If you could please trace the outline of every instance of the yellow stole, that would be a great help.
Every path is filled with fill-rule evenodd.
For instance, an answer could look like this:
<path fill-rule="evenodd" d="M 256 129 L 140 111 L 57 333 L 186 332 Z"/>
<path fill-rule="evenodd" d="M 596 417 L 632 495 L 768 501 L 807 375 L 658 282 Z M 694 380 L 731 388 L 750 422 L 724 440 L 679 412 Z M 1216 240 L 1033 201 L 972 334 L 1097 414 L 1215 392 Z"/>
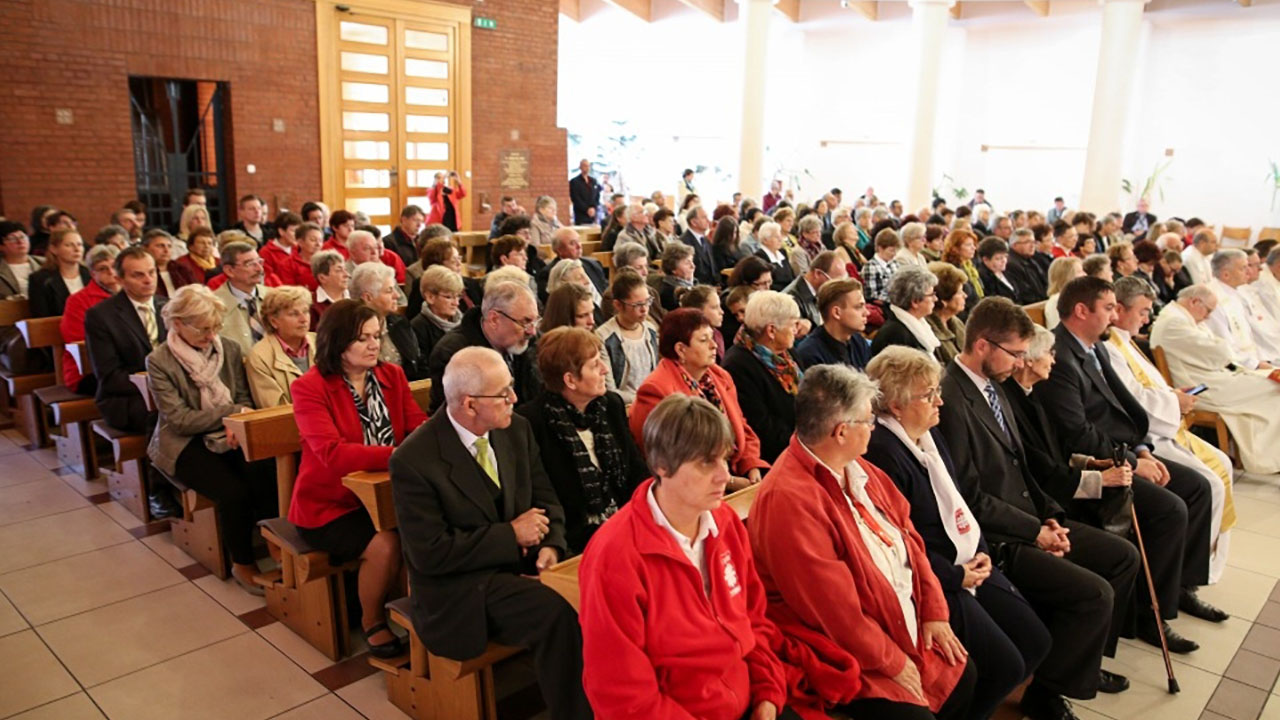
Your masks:
<path fill-rule="evenodd" d="M 1189 431 L 1185 416 L 1181 422 L 1175 441 L 1190 451 L 1213 472 L 1221 478 L 1224 484 L 1225 494 L 1220 532 L 1225 532 L 1235 525 L 1236 519 L 1232 488 L 1232 475 L 1230 469 L 1222 465 L 1218 456 L 1207 443 Z M 1140 384 L 1147 388 L 1159 387 L 1149 376 L 1137 358 L 1141 351 L 1131 340 L 1127 343 L 1121 340 L 1117 333 L 1112 333 L 1109 342 L 1115 346 L 1124 357 L 1131 371 Z"/>

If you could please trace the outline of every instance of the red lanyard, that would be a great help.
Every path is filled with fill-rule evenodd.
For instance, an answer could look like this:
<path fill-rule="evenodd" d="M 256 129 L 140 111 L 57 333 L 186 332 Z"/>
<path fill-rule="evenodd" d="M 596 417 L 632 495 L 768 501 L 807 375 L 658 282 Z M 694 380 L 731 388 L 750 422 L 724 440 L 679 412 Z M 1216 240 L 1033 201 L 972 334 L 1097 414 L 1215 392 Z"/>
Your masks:
<path fill-rule="evenodd" d="M 848 497 L 856 510 L 863 521 L 880 540 L 887 547 L 892 548 L 894 545 L 892 537 L 884 529 L 874 518 L 862 503 L 850 494 Z"/>

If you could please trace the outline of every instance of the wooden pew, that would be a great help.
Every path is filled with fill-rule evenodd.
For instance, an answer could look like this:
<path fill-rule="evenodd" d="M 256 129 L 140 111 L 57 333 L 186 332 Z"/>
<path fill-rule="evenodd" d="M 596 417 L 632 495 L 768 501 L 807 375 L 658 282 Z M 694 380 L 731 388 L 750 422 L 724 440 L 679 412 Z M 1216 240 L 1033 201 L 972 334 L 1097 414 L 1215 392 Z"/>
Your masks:
<path fill-rule="evenodd" d="M 461 254 L 464 267 L 475 273 L 483 274 L 486 266 L 486 257 L 488 252 L 489 240 L 487 231 L 466 231 L 454 233 L 452 236 Z"/>
<path fill-rule="evenodd" d="M 374 472 L 359 472 L 346 475 L 342 481 L 344 486 L 351 490 L 359 498 L 371 517 L 376 530 L 380 531 L 394 529 L 397 525 L 389 475 L 388 471 L 378 471 Z"/>
<path fill-rule="evenodd" d="M 99 418 L 100 414 L 92 397 L 80 395 L 62 384 L 64 359 L 60 317 L 20 320 L 17 325 L 29 348 L 48 348 L 53 355 L 55 383 L 46 387 L 35 389 L 30 396 L 34 399 L 29 412 L 24 411 L 22 419 L 27 426 L 26 430 L 28 438 L 39 437 L 38 444 L 42 447 L 50 436 L 54 442 L 59 458 L 63 465 L 80 471 L 87 480 L 97 475 L 95 443 L 88 422 Z M 58 432 L 49 432 L 50 428 L 57 428 Z M 51 424 L 45 412 L 53 418 Z"/>
<path fill-rule="evenodd" d="M 60 375 L 56 372 L 18 375 L 7 369 L 0 369 L 0 377 L 4 382 L 9 401 L 13 402 L 13 419 L 18 430 L 23 434 L 29 449 L 36 449 L 47 444 L 34 390 L 57 384 Z M 42 324 L 36 326 L 37 332 L 33 333 L 29 318 L 29 303 L 25 300 L 0 301 L 0 326 L 13 326 L 22 334 L 29 349 L 48 348 L 50 339 Z M 29 343 L 33 340 L 43 344 L 33 348 Z M 55 357 L 55 363 L 60 362 L 60 357 Z M 60 332 L 57 338 L 60 343 Z"/>
<path fill-rule="evenodd" d="M 1043 327 L 1046 327 L 1045 312 L 1045 308 L 1047 301 L 1038 302 L 1023 306 L 1024 310 L 1033 322 Z"/>
<path fill-rule="evenodd" d="M 1251 245 L 1252 229 L 1249 227 L 1235 227 L 1223 226 L 1221 238 L 1221 243 L 1224 248 L 1244 248 Z"/>
<path fill-rule="evenodd" d="M 591 254 L 591 257 L 601 264 L 606 270 L 608 279 L 611 283 L 613 279 L 615 271 L 613 260 L 613 253 L 608 251 L 598 251 Z"/>
<path fill-rule="evenodd" d="M 1240 467 L 1239 455 L 1234 452 L 1228 428 L 1218 413 L 1206 410 L 1193 410 L 1185 416 L 1190 427 L 1203 427 L 1211 429 L 1215 432 L 1219 449 L 1230 457 L 1235 466 Z M 1152 361 L 1166 382 L 1173 388 L 1173 384 L 1169 370 L 1166 355 L 1162 347 L 1152 346 Z"/>
<path fill-rule="evenodd" d="M 91 421 L 91 431 L 111 444 L 113 461 L 99 465 L 99 473 L 107 483 L 110 496 L 144 523 L 150 522 L 148 499 L 146 488 L 147 469 L 149 464 L 146 453 L 147 436 L 118 430 L 107 425 L 104 419 Z"/>

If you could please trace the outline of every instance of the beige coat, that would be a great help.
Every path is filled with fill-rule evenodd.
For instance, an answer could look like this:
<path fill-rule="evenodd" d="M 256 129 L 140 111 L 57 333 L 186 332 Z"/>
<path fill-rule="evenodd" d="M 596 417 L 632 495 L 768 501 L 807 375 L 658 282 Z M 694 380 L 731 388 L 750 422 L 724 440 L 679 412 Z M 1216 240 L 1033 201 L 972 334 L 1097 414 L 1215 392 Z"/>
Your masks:
<path fill-rule="evenodd" d="M 148 381 L 158 412 L 158 421 L 148 447 L 148 455 L 155 466 L 168 475 L 175 476 L 177 459 L 190 441 L 201 435 L 223 431 L 223 418 L 247 408 L 252 409 L 252 400 L 248 389 L 242 354 L 237 344 L 224 338 L 222 345 L 225 356 L 219 377 L 229 390 L 233 401 L 230 405 L 205 409 L 201 407 L 200 393 L 183 367 L 166 344 L 159 345 L 146 359 Z"/>
<path fill-rule="evenodd" d="M 268 335 L 254 345 L 245 361 L 248 383 L 256 408 L 268 408 L 291 403 L 291 383 L 303 374 L 291 358 L 286 354 L 282 345 L 273 335 Z M 307 333 L 309 366 L 315 364 L 315 333 Z"/>
<path fill-rule="evenodd" d="M 223 317 L 223 328 L 221 332 L 221 336 L 240 345 L 240 357 L 245 357 L 249 355 L 254 344 L 248 314 L 231 291 L 230 283 L 224 283 L 213 293 L 224 303 L 226 310 Z M 258 285 L 257 289 L 258 303 L 258 315 L 260 321 L 261 305 L 268 289 L 266 285 Z"/>

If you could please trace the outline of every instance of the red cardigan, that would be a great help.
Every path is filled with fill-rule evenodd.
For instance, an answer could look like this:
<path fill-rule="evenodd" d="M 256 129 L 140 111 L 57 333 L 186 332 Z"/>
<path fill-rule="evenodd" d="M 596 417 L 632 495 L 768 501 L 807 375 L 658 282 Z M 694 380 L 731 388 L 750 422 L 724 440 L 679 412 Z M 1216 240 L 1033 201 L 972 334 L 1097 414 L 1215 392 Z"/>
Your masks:
<path fill-rule="evenodd" d="M 315 291 L 319 284 L 312 272 L 310 262 L 299 258 L 295 252 L 284 256 L 283 260 L 275 271 L 283 285 L 299 286 L 307 288 L 314 295 Z"/>
<path fill-rule="evenodd" d="M 703 548 L 710 573 L 710 598 L 704 593 L 702 578 L 667 531 L 657 524 L 646 498 L 653 479 L 641 483 L 628 503 L 598 530 L 586 548 L 579 574 L 581 586 L 580 619 L 583 635 L 583 686 L 597 718 L 661 718 L 737 720 L 764 700 L 782 709 L 786 698 L 783 667 L 769 646 L 778 631 L 765 616 L 766 596 L 755 570 L 745 528 L 732 508 L 722 503 L 713 513 L 719 535 L 708 535 Z"/>
<path fill-rule="evenodd" d="M 259 251 L 259 255 L 262 260 L 266 273 L 275 273 L 283 282 L 285 275 L 282 270 L 293 255 L 292 251 L 287 251 L 278 246 L 275 240 L 268 240 Z"/>
<path fill-rule="evenodd" d="M 735 475 L 743 476 L 752 469 L 768 469 L 769 463 L 761 459 L 759 438 L 746 422 L 738 402 L 737 391 L 730 374 L 721 367 L 713 365 L 707 371 L 722 400 L 724 411 L 734 433 L 735 454 L 731 460 L 731 470 Z M 643 454 L 643 425 L 648 416 L 661 400 L 672 393 L 694 394 L 682 377 L 682 370 L 677 361 L 663 358 L 637 391 L 636 399 L 630 411 L 630 429 Z"/>
<path fill-rule="evenodd" d="M 362 506 L 357 496 L 342 484 L 342 477 L 353 472 L 386 470 L 394 446 L 365 446 L 362 427 L 351 393 L 340 375 L 324 376 L 315 365 L 291 384 L 294 414 L 301 442 L 302 457 L 288 513 L 289 521 L 301 527 L 316 528 Z M 399 445 L 410 432 L 426 421 L 427 417 L 414 400 L 403 370 L 397 365 L 379 362 L 373 373 L 379 383 L 395 433 L 395 446 Z"/>
<path fill-rule="evenodd" d="M 85 317 L 87 310 L 112 296 L 109 292 L 95 281 L 91 281 L 80 290 L 70 296 L 66 301 L 59 325 L 63 340 L 67 345 L 85 340 Z M 86 368 L 89 372 L 82 373 L 70 351 L 63 349 L 63 386 L 74 390 L 85 376 L 91 373 L 91 368 Z"/>
<path fill-rule="evenodd" d="M 454 210 L 455 219 L 461 228 L 461 216 L 457 203 L 468 195 L 459 179 L 449 195 L 445 196 L 442 191 L 443 186 L 435 182 L 428 190 L 428 198 L 431 206 L 430 213 L 427 219 L 426 224 L 441 223 L 444 217 L 443 199 L 447 197 Z"/>
<path fill-rule="evenodd" d="M 965 665 L 950 665 L 937 650 L 914 647 L 904 623 L 896 594 L 871 559 L 836 477 L 813 458 L 793 435 L 790 446 L 776 460 L 752 506 L 748 531 L 761 578 L 770 601 L 768 613 L 784 636 L 779 653 L 782 660 L 804 668 L 804 683 L 791 685 L 794 704 L 807 705 L 819 700 L 827 707 L 854 699 L 877 698 L 918 705 L 918 701 L 892 679 L 902 670 L 908 656 L 917 663 L 930 709 L 936 712 L 953 690 Z M 908 547 L 918 622 L 949 620 L 948 606 L 931 567 L 923 541 L 909 519 L 909 504 L 882 470 L 859 457 L 858 462 L 869 476 L 867 491 L 875 506 L 899 529 Z"/>
<path fill-rule="evenodd" d="M 384 248 L 380 256 L 381 262 L 393 268 L 397 284 L 404 284 L 406 275 L 406 266 L 398 254 L 391 250 Z M 339 252 L 345 260 L 350 260 L 350 253 L 346 246 L 335 237 L 331 237 L 321 248 L 322 251 L 331 250 Z"/>

